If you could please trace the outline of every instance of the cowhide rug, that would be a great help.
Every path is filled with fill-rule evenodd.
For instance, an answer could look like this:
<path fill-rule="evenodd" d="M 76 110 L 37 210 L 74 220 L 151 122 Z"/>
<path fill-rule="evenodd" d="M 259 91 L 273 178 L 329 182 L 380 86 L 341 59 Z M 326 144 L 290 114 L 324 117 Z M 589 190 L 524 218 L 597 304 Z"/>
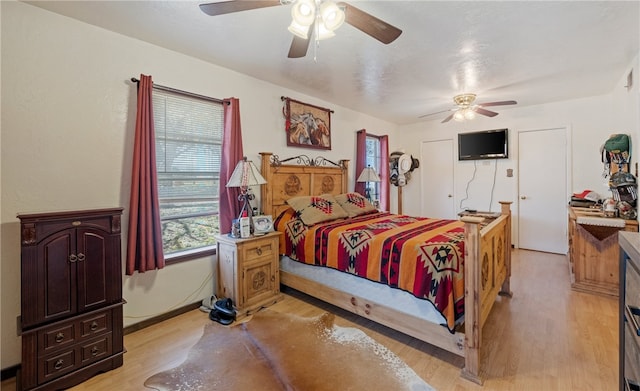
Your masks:
<path fill-rule="evenodd" d="M 188 391 L 204 390 L 211 391 L 288 390 L 311 391 L 381 390 L 434 391 L 432 387 L 426 383 L 391 351 L 376 342 L 359 329 L 340 327 L 333 324 L 334 316 L 328 313 L 312 318 L 306 318 L 264 310 L 255 314 L 249 322 L 227 328 L 214 322 L 205 326 L 203 335 L 190 351 L 186 360 L 178 367 L 153 375 L 145 381 L 144 386 L 157 390 Z"/>

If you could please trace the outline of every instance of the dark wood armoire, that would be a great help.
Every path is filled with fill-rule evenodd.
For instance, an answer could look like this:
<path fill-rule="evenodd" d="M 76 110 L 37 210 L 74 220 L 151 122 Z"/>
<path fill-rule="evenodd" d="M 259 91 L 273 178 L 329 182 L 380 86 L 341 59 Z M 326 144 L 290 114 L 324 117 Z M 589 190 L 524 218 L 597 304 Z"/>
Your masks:
<path fill-rule="evenodd" d="M 18 215 L 21 226 L 21 311 L 20 322 L 22 342 L 22 360 L 18 383 L 18 390 L 56 390 L 71 387 L 99 373 L 119 367 L 123 362 L 123 315 L 121 245 L 121 222 L 122 208 L 111 208 L 77 211 L 23 214 Z"/>

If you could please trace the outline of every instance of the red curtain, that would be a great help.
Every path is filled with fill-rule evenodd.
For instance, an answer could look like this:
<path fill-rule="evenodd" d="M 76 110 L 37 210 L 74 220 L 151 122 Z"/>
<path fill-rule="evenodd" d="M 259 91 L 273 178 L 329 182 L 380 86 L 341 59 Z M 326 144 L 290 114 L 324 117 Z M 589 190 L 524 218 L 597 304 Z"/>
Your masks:
<path fill-rule="evenodd" d="M 388 140 L 388 136 L 384 135 L 385 136 L 373 136 L 378 138 L 380 145 L 380 169 L 378 173 L 381 179 L 380 186 L 380 203 L 379 208 L 382 210 L 388 211 L 390 206 L 389 155 Z M 365 129 L 357 131 L 356 148 L 356 162 L 355 166 L 356 174 L 356 180 L 362 171 L 366 166 L 366 142 L 367 134 Z M 365 196 L 365 187 L 366 183 L 362 182 L 356 182 L 355 191 Z"/>
<path fill-rule="evenodd" d="M 224 130 L 222 144 L 222 156 L 220 176 L 219 207 L 219 217 L 220 233 L 227 233 L 231 231 L 232 219 L 237 218 L 241 206 L 238 200 L 240 193 L 240 188 L 226 188 L 226 185 L 237 164 L 243 157 L 243 152 L 241 128 L 239 101 L 237 98 L 225 99 L 224 116 Z"/>
<path fill-rule="evenodd" d="M 137 107 L 130 202 L 127 255 L 126 264 L 126 274 L 131 275 L 136 271 L 142 273 L 148 270 L 162 269 L 165 263 L 164 259 L 159 207 L 155 149 L 152 97 L 153 82 L 151 76 L 141 75 L 138 85 Z"/>
<path fill-rule="evenodd" d="M 380 170 L 379 175 L 381 180 L 380 185 L 381 192 L 380 197 L 380 210 L 386 211 L 390 211 L 390 184 L 389 175 L 390 177 L 389 159 L 388 136 L 384 135 L 379 137 L 380 145 L 380 154 L 381 158 L 380 163 Z"/>
<path fill-rule="evenodd" d="M 362 182 L 357 182 L 357 178 L 366 166 L 366 129 L 361 130 L 357 131 L 356 142 L 356 151 L 355 174 L 355 192 L 365 195 L 366 183 Z"/>

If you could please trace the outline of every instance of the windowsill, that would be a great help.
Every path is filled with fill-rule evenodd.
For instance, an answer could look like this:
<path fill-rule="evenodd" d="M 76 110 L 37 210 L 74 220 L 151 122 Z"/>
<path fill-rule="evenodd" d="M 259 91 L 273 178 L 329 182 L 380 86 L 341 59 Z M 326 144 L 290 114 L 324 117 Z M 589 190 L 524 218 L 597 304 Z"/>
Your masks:
<path fill-rule="evenodd" d="M 216 255 L 216 245 L 211 245 L 213 246 L 209 246 L 191 250 L 183 251 L 171 254 L 165 256 L 165 264 L 168 265 L 175 264 L 196 259 L 202 258 L 207 256 Z"/>

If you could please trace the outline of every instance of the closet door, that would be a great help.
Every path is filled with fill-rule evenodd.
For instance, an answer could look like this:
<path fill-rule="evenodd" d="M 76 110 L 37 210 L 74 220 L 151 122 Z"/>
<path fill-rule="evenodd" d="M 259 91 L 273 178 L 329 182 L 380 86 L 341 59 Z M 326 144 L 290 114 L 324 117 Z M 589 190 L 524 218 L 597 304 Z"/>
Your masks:
<path fill-rule="evenodd" d="M 519 132 L 518 153 L 519 176 L 518 187 L 518 205 L 519 215 L 518 224 L 519 248 L 562 254 L 566 254 L 568 250 L 567 225 L 568 214 L 567 207 L 567 201 L 569 196 L 567 160 L 568 150 L 568 133 L 566 128 L 553 128 Z"/>
<path fill-rule="evenodd" d="M 427 141 L 422 142 L 421 149 L 421 162 L 418 171 L 421 175 L 421 182 L 422 186 L 421 193 L 421 215 L 427 217 L 449 219 L 457 219 L 454 203 L 454 165 L 453 142 L 452 138 L 443 140 Z"/>

